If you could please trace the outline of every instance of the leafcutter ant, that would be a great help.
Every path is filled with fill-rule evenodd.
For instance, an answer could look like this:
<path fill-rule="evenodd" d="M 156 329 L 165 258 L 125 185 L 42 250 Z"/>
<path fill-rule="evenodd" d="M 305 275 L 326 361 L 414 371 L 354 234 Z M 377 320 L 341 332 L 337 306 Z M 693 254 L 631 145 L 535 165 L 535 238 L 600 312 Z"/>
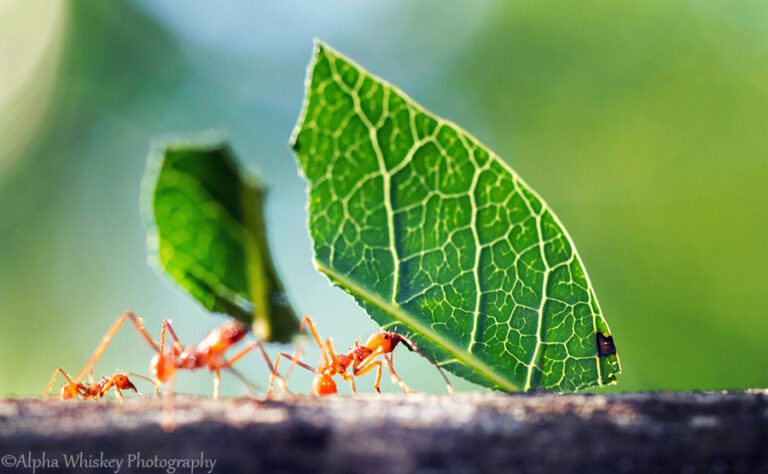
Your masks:
<path fill-rule="evenodd" d="M 403 380 L 398 375 L 393 364 L 393 351 L 401 343 L 412 351 L 419 352 L 415 344 L 408 338 L 395 332 L 382 332 L 371 335 L 363 345 L 358 342 L 345 354 L 337 354 L 330 339 L 322 341 L 318 334 L 314 322 L 310 316 L 306 316 L 301 322 L 300 333 L 308 328 L 321 353 L 321 361 L 317 369 L 299 360 L 299 349 L 292 355 L 282 352 L 277 356 L 273 370 L 268 395 L 273 391 L 275 378 L 279 375 L 278 368 L 281 359 L 285 358 L 292 361 L 291 369 L 294 364 L 314 373 L 313 386 L 313 393 L 318 396 L 337 394 L 337 387 L 333 377 L 340 374 L 344 380 L 350 382 L 353 393 L 357 393 L 355 382 L 355 378 L 364 375 L 376 368 L 376 377 L 374 387 L 377 392 L 381 394 L 380 385 L 383 369 L 383 363 L 387 365 L 393 379 L 407 395 L 410 390 Z M 453 392 L 452 386 L 446 375 L 440 367 L 436 366 L 444 379 L 449 393 Z"/>
<path fill-rule="evenodd" d="M 163 320 L 159 345 L 152 337 L 145 328 L 141 319 L 131 312 L 124 312 L 114 322 L 82 370 L 72 379 L 67 377 L 71 384 L 77 385 L 99 360 L 118 331 L 126 321 L 131 321 L 138 332 L 155 352 L 150 363 L 150 371 L 158 392 L 161 386 L 172 385 L 177 370 L 195 370 L 206 368 L 213 373 L 214 380 L 213 397 L 218 398 L 222 370 L 227 370 L 242 379 L 232 366 L 255 348 L 259 351 L 268 367 L 272 370 L 272 363 L 261 342 L 253 341 L 229 359 L 226 358 L 226 352 L 244 339 L 248 331 L 245 325 L 237 321 L 231 321 L 213 329 L 199 344 L 187 346 L 181 343 L 169 320 Z M 281 386 L 285 387 L 284 379 L 278 374 L 272 374 L 271 383 L 276 377 Z M 172 343 L 166 346 L 166 334 L 171 336 Z"/>
<path fill-rule="evenodd" d="M 114 388 L 116 397 L 122 401 L 124 397 L 122 391 L 125 390 L 131 390 L 136 393 L 139 393 L 129 377 L 138 377 L 152 382 L 152 380 L 137 374 L 133 374 L 126 372 L 117 371 L 110 377 L 102 377 L 98 382 L 94 382 L 92 371 L 89 384 L 74 381 L 63 368 L 59 368 L 53 373 L 46 392 L 46 398 L 50 396 L 52 390 L 58 375 L 62 375 L 67 381 L 60 389 L 58 397 L 62 400 L 66 400 L 79 397 L 85 400 L 92 400 L 104 398 L 110 390 Z"/>

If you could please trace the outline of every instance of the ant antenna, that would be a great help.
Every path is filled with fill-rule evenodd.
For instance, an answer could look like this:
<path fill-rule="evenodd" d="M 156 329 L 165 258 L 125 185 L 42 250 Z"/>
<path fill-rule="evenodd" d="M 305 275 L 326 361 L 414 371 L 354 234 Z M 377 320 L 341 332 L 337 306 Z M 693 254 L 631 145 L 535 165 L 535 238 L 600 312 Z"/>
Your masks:
<path fill-rule="evenodd" d="M 151 378 L 135 373 L 134 373 L 127 371 L 117 371 L 122 375 L 124 375 L 131 378 L 136 377 L 152 383 L 155 388 L 156 393 L 159 388 L 159 386 L 157 382 Z M 138 396 L 139 395 L 144 396 L 144 395 L 137 391 Z"/>
<path fill-rule="evenodd" d="M 437 362 L 432 358 L 421 352 L 413 341 L 407 337 L 403 335 L 398 335 L 403 343 L 409 350 L 418 354 L 422 356 L 432 363 L 438 370 L 445 382 L 448 393 L 452 395 L 454 392 L 453 386 L 446 373 Z"/>
<path fill-rule="evenodd" d="M 444 370 L 438 365 L 436 361 L 432 360 L 433 363 L 443 378 L 446 384 L 446 388 L 449 395 L 451 395 L 454 393 L 454 389 L 452 384 Z"/>
<path fill-rule="evenodd" d="M 403 344 L 411 351 L 413 352 L 420 353 L 417 346 L 416 345 L 413 341 L 404 335 L 398 334 L 398 336 Z M 396 331 L 392 331 L 395 332 L 397 335 Z"/>
<path fill-rule="evenodd" d="M 156 382 L 152 379 L 148 377 L 139 374 L 126 371 L 117 371 L 120 375 L 124 375 L 130 377 L 136 377 L 142 379 L 151 383 L 156 386 Z"/>

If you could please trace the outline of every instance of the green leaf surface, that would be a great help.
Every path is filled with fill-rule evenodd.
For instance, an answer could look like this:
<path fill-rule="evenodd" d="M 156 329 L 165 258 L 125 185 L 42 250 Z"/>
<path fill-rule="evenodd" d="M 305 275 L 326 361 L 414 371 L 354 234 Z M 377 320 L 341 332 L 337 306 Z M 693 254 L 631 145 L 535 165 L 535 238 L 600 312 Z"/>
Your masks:
<path fill-rule="evenodd" d="M 539 389 L 569 391 L 613 383 L 621 368 L 614 349 L 598 355 L 597 334 L 610 335 L 589 280 L 572 241 L 551 209 L 507 164 L 461 128 L 426 111 L 398 89 L 371 74 L 319 41 L 310 67 L 304 109 L 291 141 L 302 171 L 309 183 L 309 221 L 316 266 L 334 283 L 352 295 L 381 327 L 411 334 L 423 354 L 441 366 L 476 383 L 506 391 Z"/>
<path fill-rule="evenodd" d="M 177 142 L 158 147 L 149 157 L 143 192 L 144 208 L 148 223 L 150 261 L 166 271 L 169 276 L 209 311 L 228 314 L 252 326 L 256 336 L 265 341 L 288 342 L 298 330 L 298 321 L 274 269 L 267 242 L 263 210 L 265 191 L 256 178 L 240 170 L 229 148 L 224 142 Z"/>

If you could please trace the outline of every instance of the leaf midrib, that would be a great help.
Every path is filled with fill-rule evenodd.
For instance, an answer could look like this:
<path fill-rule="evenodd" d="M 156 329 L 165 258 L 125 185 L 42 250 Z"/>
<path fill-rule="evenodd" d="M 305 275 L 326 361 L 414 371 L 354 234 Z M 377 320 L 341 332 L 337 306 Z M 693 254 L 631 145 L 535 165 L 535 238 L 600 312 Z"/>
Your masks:
<path fill-rule="evenodd" d="M 167 177 L 171 176 L 184 183 L 188 188 L 192 188 L 207 199 L 204 207 L 215 210 L 216 217 L 221 217 L 230 224 L 224 227 L 232 238 L 243 238 L 243 247 L 246 254 L 246 271 L 250 272 L 249 266 L 254 264 L 251 260 L 251 252 L 249 245 L 255 245 L 249 228 L 240 221 L 225 207 L 198 181 L 194 175 L 176 168 L 170 168 L 165 171 Z M 246 292 L 236 290 L 221 282 L 220 278 L 197 263 L 195 258 L 174 247 L 174 254 L 183 256 L 187 261 L 187 267 L 192 268 L 203 274 L 206 278 L 201 278 L 197 275 L 194 277 L 204 282 L 217 297 L 235 306 L 241 307 L 236 301 L 236 297 L 250 297 L 254 302 L 253 288 L 249 287 Z M 256 310 L 255 306 L 252 311 L 241 308 L 245 313 L 252 313 Z M 245 199 L 241 199 L 243 206 L 249 206 Z M 173 188 L 182 189 L 177 183 L 172 185 Z M 245 192 L 241 189 L 241 196 Z"/>
<path fill-rule="evenodd" d="M 520 387 L 515 384 L 495 371 L 484 362 L 472 354 L 450 342 L 437 332 L 419 322 L 418 318 L 410 314 L 400 306 L 378 296 L 345 275 L 338 272 L 315 259 L 317 269 L 333 278 L 346 289 L 355 293 L 363 299 L 378 307 L 423 337 L 430 340 L 434 344 L 450 354 L 459 362 L 470 367 L 501 388 L 508 391 L 519 391 Z"/>

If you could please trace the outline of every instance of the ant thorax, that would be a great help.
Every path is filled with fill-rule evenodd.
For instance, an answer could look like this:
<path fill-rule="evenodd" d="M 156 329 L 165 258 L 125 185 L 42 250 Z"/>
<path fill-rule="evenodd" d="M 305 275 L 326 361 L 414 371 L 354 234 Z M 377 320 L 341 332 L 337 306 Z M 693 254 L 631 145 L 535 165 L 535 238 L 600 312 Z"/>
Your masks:
<path fill-rule="evenodd" d="M 367 358 L 374 351 L 369 348 L 365 346 L 358 346 L 353 350 L 353 354 L 355 362 L 360 362 Z"/>
<path fill-rule="evenodd" d="M 184 369 L 196 369 L 205 366 L 208 358 L 197 348 L 193 347 L 186 347 L 177 353 L 177 367 Z"/>
<path fill-rule="evenodd" d="M 342 374 L 346 373 L 347 368 L 355 361 L 354 350 L 347 354 L 339 354 L 335 356 L 335 372 Z"/>
<path fill-rule="evenodd" d="M 106 380 L 102 378 L 102 380 L 95 384 L 85 387 L 83 395 L 84 398 L 89 399 L 98 398 L 100 395 Z"/>
<path fill-rule="evenodd" d="M 247 328 L 242 324 L 236 321 L 232 321 L 211 331 L 208 335 L 197 347 L 200 352 L 213 354 L 226 352 L 229 348 L 244 339 L 247 333 Z"/>

